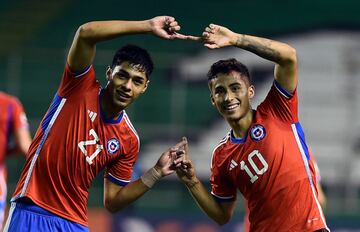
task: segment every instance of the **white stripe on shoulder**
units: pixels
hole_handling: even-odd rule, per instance
[[[80,73],[76,75],[75,74],[75,78],[78,78],[84,75],[89,72],[92,66],[91,64],[87,69]]]
[[[213,150],[211,160],[210,166],[212,169],[212,165],[215,152],[220,146],[227,142],[230,136],[230,131],[219,143]]]
[[[135,135],[138,141],[138,152],[140,149],[140,140],[137,132],[131,122],[125,111],[124,110],[123,118],[124,118],[126,123]]]

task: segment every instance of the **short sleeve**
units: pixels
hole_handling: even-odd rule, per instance
[[[14,98],[13,105],[13,120],[12,118],[13,124],[13,129],[16,130],[23,128],[28,128],[28,121],[22,105],[18,99]]]
[[[294,123],[298,122],[298,102],[297,89],[292,93],[287,92],[284,88],[282,88],[280,84],[275,80],[267,96],[263,102],[258,106],[257,111],[264,115],[268,115],[269,116],[281,120],[279,121]]]
[[[138,157],[138,148],[136,144],[131,150],[131,152],[127,154],[123,154],[119,156],[119,159],[107,166],[104,176],[106,178],[110,181],[118,185],[123,186],[127,185],[131,180],[133,169],[133,168]]]
[[[74,72],[72,71],[70,66],[67,64],[64,70],[64,72],[62,76],[60,85],[58,89],[58,95],[61,97],[67,97],[73,93],[76,92],[80,91],[84,91],[85,92],[89,87],[90,89],[92,85],[97,82],[96,79],[95,72],[93,68],[93,64],[83,70],[78,72]]]
[[[220,202],[225,202],[234,201],[236,200],[236,196],[237,190],[236,188],[229,179],[229,177],[225,174],[229,173],[226,170],[225,165],[222,163],[218,162],[219,152],[218,150],[215,150],[213,154],[211,170],[211,175],[210,179],[211,189],[212,189],[211,193],[215,198],[215,199]]]

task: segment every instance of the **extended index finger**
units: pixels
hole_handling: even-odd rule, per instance
[[[178,143],[174,146],[172,148],[176,150],[177,150],[182,147],[184,147],[187,142],[187,141],[182,140],[182,141]]]
[[[176,32],[174,35],[174,38],[186,40],[199,41],[201,40],[201,37],[189,35],[186,35],[179,33]]]
[[[189,153],[188,142],[186,137],[184,137],[183,136],[182,141],[185,142],[184,148],[185,154],[186,159],[188,159]]]

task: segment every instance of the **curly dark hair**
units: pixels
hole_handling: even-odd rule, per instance
[[[145,73],[148,79],[153,70],[153,63],[152,59],[149,54],[146,50],[140,47],[133,45],[126,45],[118,50],[115,54],[113,58],[111,67],[112,69],[116,66],[119,65],[124,62],[127,61],[132,64],[136,65],[140,65],[140,69],[145,72]]]

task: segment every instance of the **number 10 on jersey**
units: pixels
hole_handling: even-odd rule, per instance
[[[247,160],[250,165],[252,169],[252,170],[247,166],[245,161],[241,161],[240,164],[240,169],[243,170],[249,175],[251,183],[253,183],[258,179],[258,175],[261,175],[265,173],[268,169],[268,165],[264,158],[258,150],[254,150],[248,155],[248,159]],[[256,156],[258,158],[263,166],[261,169],[256,165],[253,159]]]

